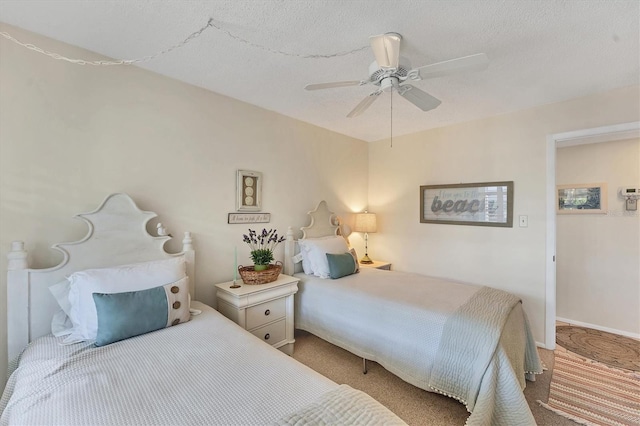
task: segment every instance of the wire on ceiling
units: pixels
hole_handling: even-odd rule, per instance
[[[112,61],[100,60],[95,61],[69,58],[57,53],[47,51],[39,47],[29,43],[24,43],[16,39],[7,32],[0,32],[1,36],[23,47],[45,55],[57,60],[62,60],[79,65],[109,66],[114,65],[131,65],[137,63],[146,62],[168,53],[185,45],[202,34],[207,28],[214,28],[224,33],[231,38],[242,43],[268,52],[292,57],[296,57],[306,59],[323,59],[350,55],[369,48],[369,45],[364,46],[353,50],[327,54],[309,54],[293,53],[275,49],[260,44],[254,43],[234,34],[214,23],[211,17],[205,25],[180,42],[153,55],[149,55],[134,59],[124,59]]]
[[[58,60],[64,60],[79,65],[109,66],[114,65],[130,65],[135,63],[146,62],[156,58],[162,55],[170,52],[185,45],[195,38],[201,35],[210,25],[212,18],[206,25],[191,34],[184,40],[174,45],[155,54],[135,59],[108,61],[103,60],[93,61],[81,59],[76,59],[68,58],[59,54],[47,51],[32,44],[22,42],[16,39],[6,32],[0,32],[0,35],[13,42],[26,48],[37,52]]]

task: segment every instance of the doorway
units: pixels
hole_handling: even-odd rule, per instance
[[[556,316],[556,205],[556,152],[558,148],[584,144],[621,140],[640,137],[640,121],[601,127],[554,134],[547,136],[547,201],[546,222],[547,226],[546,233],[546,270],[545,277],[546,281],[545,298],[545,348],[551,350],[555,349],[556,334],[555,330]]]

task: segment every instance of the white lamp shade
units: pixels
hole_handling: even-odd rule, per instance
[[[355,221],[354,232],[375,233],[377,230],[377,222],[375,213],[370,213],[366,212],[356,214]]]

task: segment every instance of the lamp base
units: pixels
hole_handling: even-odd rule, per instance
[[[375,263],[369,258],[368,254],[365,254],[363,258],[358,261],[362,264],[370,264]]]

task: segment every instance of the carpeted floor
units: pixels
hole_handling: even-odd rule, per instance
[[[344,383],[367,393],[391,410],[410,425],[448,426],[453,425],[464,425],[469,414],[464,406],[451,398],[419,389],[401,380],[376,363],[368,361],[368,374],[362,374],[362,359],[311,334],[296,329],[294,358],[318,372],[338,383]],[[528,382],[524,393],[538,425],[545,426],[575,426],[574,422],[558,415],[540,406],[536,401],[548,401],[551,374],[554,363],[553,351],[539,349],[540,356],[548,369],[533,382]]]

